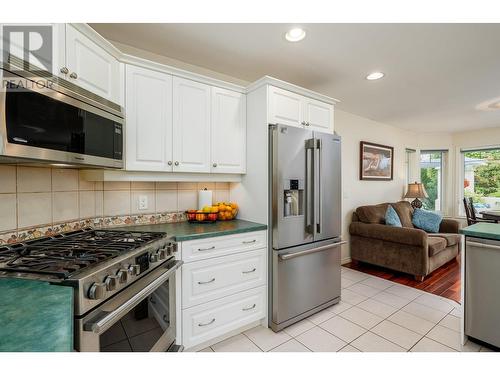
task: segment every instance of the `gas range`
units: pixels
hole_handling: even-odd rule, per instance
[[[177,248],[175,243],[170,241],[165,233],[135,232],[123,230],[98,230],[87,228],[85,229],[7,246],[0,247],[0,276],[42,280],[72,286],[74,290],[74,313],[78,316],[84,314],[96,306],[109,299],[134,282],[173,258]]]

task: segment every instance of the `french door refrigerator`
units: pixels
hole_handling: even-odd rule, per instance
[[[270,221],[269,294],[269,325],[275,332],[340,301],[340,283],[341,207],[341,142],[338,136],[279,124],[269,126]]]

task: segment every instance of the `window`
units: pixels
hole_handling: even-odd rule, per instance
[[[417,177],[415,176],[416,156],[416,150],[407,148],[405,151],[406,152],[405,156],[406,174],[406,184],[411,183],[416,181]]]
[[[500,146],[499,148],[472,150],[462,151],[463,169],[464,180],[463,185],[464,189],[463,193],[464,197],[469,197],[473,198],[474,206],[477,212],[481,212],[489,209],[496,210],[500,209]],[[462,206],[461,213],[464,212]]]
[[[421,151],[420,156],[420,178],[422,183],[427,191],[428,197],[422,200],[424,209],[438,211],[444,211],[444,206],[443,197],[444,187],[443,185],[445,180],[444,173],[445,159],[448,151],[434,150],[429,151]]]

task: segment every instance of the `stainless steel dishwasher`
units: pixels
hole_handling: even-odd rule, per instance
[[[466,237],[465,276],[465,334],[472,338],[477,339],[500,348],[500,323],[499,325],[500,311],[500,241],[471,237]]]

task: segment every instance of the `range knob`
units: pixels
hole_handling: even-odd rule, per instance
[[[153,263],[158,262],[159,258],[159,256],[158,251],[157,253],[151,254],[150,255],[149,259],[150,263]]]
[[[117,285],[118,276],[112,275],[110,275],[105,278],[104,282],[106,286],[106,290],[108,291],[112,291],[116,289]]]
[[[101,299],[104,297],[106,290],[106,285],[103,283],[93,283],[89,289],[88,294],[88,298],[91,299],[96,300]]]
[[[140,266],[134,264],[129,266],[128,271],[131,275],[136,276],[140,274]]]
[[[176,245],[173,243],[168,243],[170,244],[166,245],[167,253],[169,256],[173,254],[175,251],[176,253]]]
[[[117,273],[117,277],[120,284],[123,284],[127,282],[128,278],[128,274],[127,269],[120,269]]]
[[[167,252],[165,248],[158,250],[157,252],[159,260],[164,260],[166,258],[166,254]]]

